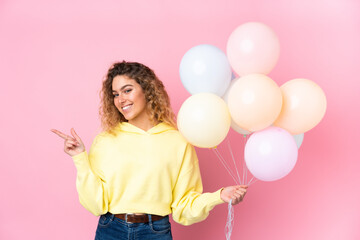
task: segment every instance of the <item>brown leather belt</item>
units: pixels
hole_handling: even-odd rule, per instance
[[[149,218],[148,214],[143,214],[139,215],[133,214],[114,214],[115,217],[126,221],[128,223],[145,223],[149,222]],[[161,219],[165,217],[166,216],[152,215],[151,214],[151,219],[152,221],[156,221]]]

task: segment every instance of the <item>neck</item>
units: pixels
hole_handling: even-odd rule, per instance
[[[155,126],[150,120],[146,121],[134,121],[130,120],[129,123],[145,131],[147,131],[153,127]]]

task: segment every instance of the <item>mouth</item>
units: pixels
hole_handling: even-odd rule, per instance
[[[130,109],[133,104],[128,104],[130,105],[127,105],[121,108],[123,111],[128,111],[126,110]]]

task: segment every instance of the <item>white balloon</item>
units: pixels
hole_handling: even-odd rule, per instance
[[[251,133],[251,132],[244,129],[240,127],[232,120],[231,121],[231,128],[238,133],[242,135],[247,135]]]
[[[231,80],[233,80],[237,78],[234,72],[232,72]]]
[[[294,135],[293,136],[294,138],[298,148],[299,149],[302,144],[304,137],[304,133],[300,133],[302,134]]]
[[[187,91],[192,94],[206,92],[215,94],[222,97],[229,85],[232,77],[232,70],[225,53],[215,46],[207,44],[203,44],[194,47],[187,51],[183,57],[180,64],[180,77],[183,84]]]

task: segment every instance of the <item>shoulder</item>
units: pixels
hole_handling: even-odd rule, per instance
[[[193,145],[186,140],[185,138],[178,130],[174,129],[175,130],[170,130],[166,132],[162,133],[164,137],[161,141],[163,146],[164,146],[168,149],[173,153],[177,155],[180,159],[184,160],[184,156],[186,158],[192,158],[196,157],[196,151]],[[166,137],[164,136],[167,135]]]
[[[98,145],[102,143],[106,143],[113,142],[113,140],[118,136],[107,131],[102,131],[98,133],[97,133],[94,138],[93,143],[94,145]]]
[[[168,140],[175,143],[182,145],[186,145],[190,144],[181,133],[177,129],[173,128],[173,129],[168,130],[159,134],[164,140]]]

